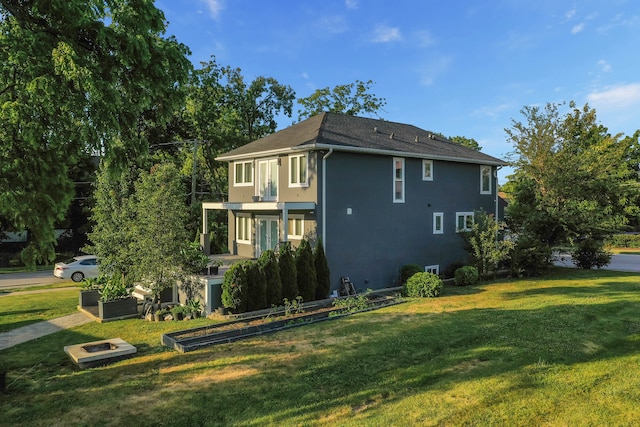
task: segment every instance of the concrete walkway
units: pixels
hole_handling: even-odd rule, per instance
[[[58,331],[82,325],[94,321],[82,313],[76,313],[45,321],[38,322],[33,324],[17,328],[7,332],[0,333],[0,351],[28,341],[36,339]]]

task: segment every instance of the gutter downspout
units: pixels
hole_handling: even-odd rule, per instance
[[[326,234],[327,227],[326,220],[326,189],[327,175],[326,160],[330,157],[333,152],[333,148],[330,148],[328,152],[323,156],[322,161],[322,242],[326,252],[327,245]]]

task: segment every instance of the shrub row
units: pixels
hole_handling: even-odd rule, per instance
[[[640,234],[616,234],[610,236],[605,239],[605,245],[609,247],[618,248],[640,248]]]
[[[284,299],[291,301],[296,300],[299,295],[303,301],[309,301],[326,298],[330,290],[330,273],[321,239],[317,241],[315,251],[312,250],[309,241],[305,239],[294,252],[288,242],[281,244],[277,253],[270,250],[263,252],[257,261],[245,261],[234,264],[225,272],[222,288],[222,305],[235,313],[239,313],[264,309],[273,306],[281,305]]]

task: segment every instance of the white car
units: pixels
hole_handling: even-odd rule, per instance
[[[69,260],[55,264],[54,271],[54,276],[63,279],[70,279],[75,282],[79,282],[87,278],[94,278],[99,276],[97,257],[93,255],[85,255],[83,256],[76,256]]]

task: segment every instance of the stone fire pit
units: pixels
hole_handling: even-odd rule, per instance
[[[64,350],[75,363],[81,368],[88,368],[107,364],[130,357],[137,352],[136,347],[119,338],[110,339],[80,344],[65,346]]]

